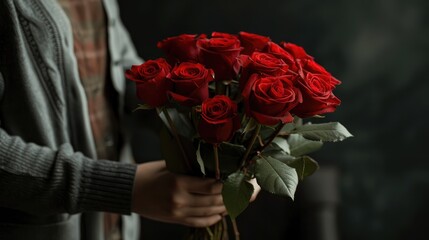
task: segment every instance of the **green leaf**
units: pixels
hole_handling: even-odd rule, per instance
[[[245,175],[241,172],[237,172],[228,176],[226,180],[223,185],[222,194],[224,203],[230,217],[234,219],[242,212],[247,208],[249,202],[254,190],[253,185],[246,181]]]
[[[290,154],[290,147],[287,140],[281,137],[277,137],[273,139],[272,144],[276,146],[277,146],[277,148],[283,151],[288,154]]]
[[[346,128],[338,122],[329,122],[331,123],[313,124],[308,124],[296,127],[296,129],[291,133],[298,133],[303,135],[303,137],[311,140],[332,141],[332,142],[341,141],[354,135],[350,134]]]
[[[167,168],[171,172],[190,175],[201,176],[199,168],[196,157],[196,147],[193,142],[189,139],[185,137],[179,135],[180,141],[189,164],[189,168],[176,140],[176,139],[169,131],[166,126],[163,126],[160,132],[160,141],[161,151],[162,155],[166,162]]]
[[[293,124],[294,122],[295,126],[302,126],[303,125],[303,121],[302,118],[300,118],[296,116],[294,118]]]
[[[295,157],[281,150],[265,150],[262,152],[262,156],[267,157],[271,157],[280,161],[287,164],[288,163],[296,159],[295,158]]]
[[[168,101],[169,103],[168,107],[165,108],[172,109],[176,109],[174,110],[183,113],[189,113],[191,111],[192,107],[188,106],[185,106],[178,102],[173,99],[174,98],[169,97]]]
[[[313,173],[319,169],[319,165],[318,164],[315,160],[308,156],[303,156],[287,163],[289,166],[295,168],[296,171],[300,180],[302,181],[305,177],[312,175]]]
[[[197,161],[200,167],[200,169],[204,176],[205,174],[206,176],[204,162],[201,156],[200,149],[201,142],[199,142],[198,145],[197,152],[196,150],[196,155]]]
[[[196,135],[196,131],[192,122],[192,119],[183,113],[180,112],[173,108],[167,108],[168,113],[172,120],[179,135],[183,136],[188,139],[193,139]],[[164,124],[171,132],[171,128],[167,120],[164,112],[159,112],[159,116],[164,123]]]
[[[274,128],[276,127],[262,125],[260,131],[259,135],[265,143],[272,135],[276,129]]]
[[[244,146],[224,142],[219,145],[218,150],[219,162],[221,174],[224,176],[226,176],[237,171],[240,168],[242,159],[246,149]],[[200,151],[201,157],[204,163],[206,173],[215,174],[215,162],[214,155],[213,146],[214,145],[202,142],[200,144]]]
[[[284,163],[278,160],[271,157],[261,158],[257,159],[255,173],[257,181],[261,188],[267,191],[277,195],[286,196],[294,199],[294,196],[298,182],[298,178],[297,173],[295,169],[290,167]]]
[[[283,126],[280,132],[282,134],[289,134],[295,129],[296,125],[295,123],[291,122],[292,123],[288,123]]]
[[[245,125],[245,129],[244,127],[243,133],[245,134],[255,129],[258,123],[257,122],[257,121],[252,118],[250,118],[248,122]]]
[[[160,142],[162,155],[166,162],[167,168],[170,171],[176,173],[186,174],[187,172],[187,168],[185,164],[185,160],[182,155],[177,143],[176,142],[175,138],[171,135],[167,128],[165,126],[161,129],[160,136]]]
[[[297,157],[306,154],[319,150],[323,145],[323,142],[319,141],[315,141],[309,140],[303,137],[302,135],[298,134],[291,134],[288,139],[288,141],[290,148],[290,154]]]
[[[153,109],[155,108],[147,104],[138,104],[138,107],[133,110],[133,112],[137,111],[138,110],[148,110]]]

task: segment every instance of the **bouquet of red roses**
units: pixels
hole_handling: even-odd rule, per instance
[[[301,47],[291,43],[282,42],[277,44],[268,37],[242,31],[236,35],[214,31],[209,39],[206,35],[191,35],[185,34],[168,38],[158,43],[158,47],[165,52],[166,57],[147,61],[126,71],[126,78],[135,81],[138,98],[144,102],[138,109],[147,109],[156,108],[165,125],[161,135],[163,153],[169,169],[175,172],[213,177],[224,183],[222,193],[225,205],[231,219],[235,219],[247,206],[254,189],[248,181],[255,178],[262,189],[280,195],[293,198],[298,182],[318,169],[318,163],[307,155],[321,147],[325,141],[335,142],[350,137],[350,133],[338,122],[315,124],[307,123],[302,125],[302,118],[316,117],[321,119],[325,113],[334,112],[340,101],[332,92],[340,82],[319,64]],[[197,231],[191,236],[195,239],[226,239],[224,222],[212,227],[205,229],[206,234]]]

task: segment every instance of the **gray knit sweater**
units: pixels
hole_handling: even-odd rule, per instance
[[[0,0],[0,239],[102,239],[102,225],[101,216],[95,211],[105,211],[129,214],[135,168],[133,164],[100,160],[96,160],[95,149],[87,111],[87,104],[84,91],[79,79],[76,61],[73,52],[73,41],[71,28],[66,16],[55,0]],[[112,80],[119,97],[120,113],[124,105],[123,97],[126,89],[123,74],[123,67],[140,62],[119,17],[115,0],[104,0],[108,21],[109,48]],[[124,160],[131,159],[129,152],[124,150],[122,156]]]

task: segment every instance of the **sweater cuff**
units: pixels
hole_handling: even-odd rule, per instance
[[[123,214],[130,214],[134,180],[137,166],[132,164],[127,164],[104,160],[98,160],[96,161],[87,161],[84,165],[79,192],[79,208],[84,211],[98,211],[111,212]]]

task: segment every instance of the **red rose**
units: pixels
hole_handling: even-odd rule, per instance
[[[233,136],[236,131],[240,128],[240,120],[239,116],[237,112],[237,104],[228,97],[224,95],[216,95],[215,97],[207,99],[202,103],[201,110],[201,119],[198,126],[198,130],[201,138],[207,142],[214,144],[218,144],[225,141],[229,141]]]
[[[288,65],[290,70],[296,73],[298,73],[298,66],[296,63],[294,56],[293,56],[279,45],[273,42],[269,42],[268,41],[267,46],[265,49],[266,52],[271,54],[281,59]]]
[[[239,37],[241,44],[244,48],[242,52],[242,54],[249,55],[256,51],[262,51],[265,47],[268,42],[270,42],[270,38],[268,37],[252,33],[245,32],[241,31],[243,32],[239,32]]]
[[[168,38],[158,42],[157,47],[163,50],[167,56],[170,63],[175,64],[179,62],[198,62],[198,49],[196,43],[198,38],[205,38],[205,35],[199,35],[183,34],[178,36]]]
[[[341,81],[340,81],[331,75],[327,70],[317,63],[312,59],[310,60],[300,62],[301,69],[300,74],[300,75],[303,79],[307,73],[326,75],[326,79],[328,79],[329,85],[333,88],[341,83]]]
[[[214,74],[211,69],[207,69],[202,65],[198,63],[193,63],[185,62],[180,64],[173,68],[171,72],[167,77],[173,84],[173,88],[169,93],[170,97],[180,104],[186,106],[194,106],[202,103],[206,99],[208,98],[209,93],[208,86],[209,82],[214,79]]]
[[[164,105],[167,100],[167,93],[171,88],[171,84],[166,78],[170,71],[171,67],[164,58],[160,58],[155,60],[149,60],[144,63],[140,65],[134,65],[125,73],[127,78],[136,82],[136,89],[138,98],[153,107],[158,107]]]
[[[263,77],[257,74],[253,74],[249,79],[242,93],[244,99],[244,103],[246,111],[246,114],[256,119],[260,123],[264,125],[274,125],[280,122],[287,123],[293,121],[293,118],[290,112],[296,105],[302,102],[302,96],[300,90],[294,86],[294,84],[287,76],[267,77]]]
[[[254,73],[256,73],[267,76],[275,76],[286,75],[288,70],[288,65],[282,60],[268,53],[254,52],[250,57],[246,55],[241,55],[240,62],[242,66],[242,74],[240,78],[240,88],[242,89],[245,85],[249,77]]]
[[[330,75],[322,74],[315,74],[308,72],[303,78],[299,77],[298,80],[298,85],[303,95],[303,103],[295,107],[292,112],[293,113],[302,118],[309,117],[326,113],[334,112],[336,108],[341,102],[332,92],[331,77]]]
[[[227,38],[215,37],[217,38],[205,39],[200,39],[196,42],[200,52],[199,58],[204,65],[214,70],[216,76],[216,80],[230,80],[236,78],[239,71],[239,65],[237,59],[241,50],[240,43],[238,39],[231,38]]]

